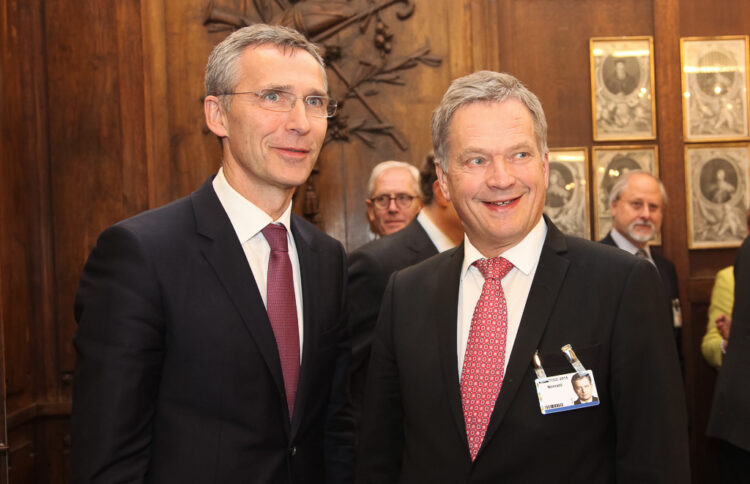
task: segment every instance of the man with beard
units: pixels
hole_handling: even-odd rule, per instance
[[[601,240],[602,243],[618,247],[635,255],[646,259],[654,265],[658,271],[666,299],[665,303],[673,316],[673,323],[676,343],[681,360],[680,343],[680,327],[681,323],[678,281],[674,264],[666,258],[650,251],[648,244],[660,231],[663,218],[663,211],[667,201],[667,194],[661,181],[650,173],[640,170],[632,170],[621,176],[613,187],[610,196],[610,205],[613,227],[609,234]]]

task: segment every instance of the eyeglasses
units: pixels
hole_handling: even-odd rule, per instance
[[[231,95],[252,94],[256,96],[258,104],[261,108],[277,112],[288,112],[292,110],[297,99],[303,99],[305,109],[307,114],[315,117],[326,118],[332,117],[336,112],[337,106],[337,102],[325,96],[321,96],[311,95],[303,97],[298,97],[291,93],[284,91],[273,89],[266,89],[256,92],[251,91],[243,92],[236,92],[222,93],[219,95]]]
[[[376,197],[370,198],[376,208],[381,209],[385,209],[389,207],[391,200],[395,200],[398,207],[402,209],[410,207],[413,201],[416,197],[408,194],[402,193],[397,194],[384,194]]]

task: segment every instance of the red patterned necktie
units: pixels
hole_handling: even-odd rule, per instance
[[[290,418],[293,413],[300,368],[299,334],[292,268],[288,252],[287,237],[287,232],[284,226],[272,223],[265,227],[262,232],[271,249],[267,278],[267,312],[277,344],[281,365]]]
[[[472,461],[476,458],[479,449],[483,441],[502,383],[504,372],[506,333],[507,333],[507,307],[501,283],[502,279],[514,266],[504,258],[497,257],[490,259],[480,259],[474,263],[485,279],[479,299],[473,313],[462,370],[461,387],[462,402],[468,442]]]

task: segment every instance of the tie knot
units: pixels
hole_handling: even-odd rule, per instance
[[[287,237],[287,233],[286,229],[283,225],[271,223],[261,230],[270,247],[272,252],[277,251],[288,252]]]
[[[636,253],[636,256],[647,259],[648,257],[648,256],[645,250],[641,249],[638,249]]]
[[[474,266],[479,270],[485,279],[496,279],[500,280],[513,268],[513,264],[506,259],[499,257],[488,259],[480,259],[474,262]]]

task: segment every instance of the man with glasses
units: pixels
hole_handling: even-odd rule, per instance
[[[385,161],[375,166],[372,171],[368,183],[368,190],[369,196],[365,201],[367,208],[367,214],[372,232],[377,236],[383,236],[392,234],[404,228],[414,219],[421,207],[421,203],[418,180],[419,174],[417,168],[408,163],[397,161]]]
[[[413,221],[402,230],[364,245],[349,255],[347,297],[349,309],[348,319],[353,348],[350,366],[349,393],[357,422],[361,409],[373,330],[378,317],[381,301],[390,275],[396,271],[418,263],[434,255],[452,248],[459,244],[463,237],[463,228],[454,207],[444,196],[438,184],[434,163],[434,154],[428,154],[419,173],[419,184],[424,206]]]
[[[292,193],[309,176],[323,143],[329,117],[335,113],[336,103],[328,99],[324,65],[317,48],[292,29],[256,24],[232,33],[211,52],[206,70],[204,112],[208,128],[221,139],[223,153],[220,171],[190,196],[116,224],[101,235],[84,269],[76,300],[78,362],[75,376],[72,428],[72,482],[263,482],[268,483],[347,482],[351,457],[351,435],[342,417],[349,350],[344,314],[345,254],[342,245],[291,212]]]

